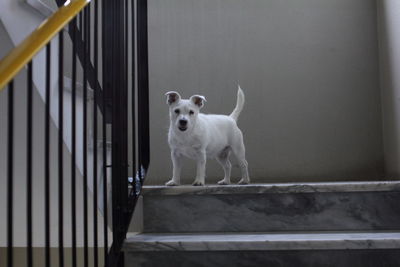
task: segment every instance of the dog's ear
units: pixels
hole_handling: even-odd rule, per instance
[[[191,96],[190,100],[196,105],[200,108],[202,108],[204,105],[206,101],[205,97],[200,95],[195,95]]]
[[[165,94],[167,97],[167,104],[171,105],[175,103],[178,103],[180,101],[181,97],[178,92],[172,91],[170,91]]]

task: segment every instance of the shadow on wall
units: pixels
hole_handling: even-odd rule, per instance
[[[400,2],[395,0],[383,0],[378,2],[379,26],[378,30],[379,34],[381,86],[382,90],[383,129],[385,168],[386,174],[391,177],[400,177],[400,106],[399,102],[400,92],[400,79],[397,74],[400,67],[400,39],[399,35],[400,27]]]

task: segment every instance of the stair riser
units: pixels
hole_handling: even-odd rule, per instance
[[[206,266],[249,266],[300,267],[313,266],[336,267],[396,267],[400,266],[400,250],[312,250],[304,250],[300,251],[217,251],[191,252],[187,251],[179,252],[153,252],[137,253],[127,252],[125,258],[125,267],[174,267],[178,266],[183,267]]]
[[[348,192],[282,193],[246,194],[187,195],[158,195],[144,196],[144,232],[151,232],[225,232],[236,232],[241,231],[250,232],[287,231],[311,231],[362,230],[400,230],[400,192],[384,191],[382,192]]]

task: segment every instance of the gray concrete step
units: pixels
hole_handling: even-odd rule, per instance
[[[144,186],[143,191],[143,216],[144,232],[151,233],[215,232],[260,232],[283,231],[345,231],[400,230],[400,181],[383,181],[381,182],[356,182],[322,183],[276,184],[254,184],[242,186],[234,185],[227,186],[209,185],[201,187],[187,186],[172,187],[158,186]]]
[[[330,250],[353,249],[400,249],[400,232],[306,232],[284,233],[277,232],[273,233],[200,233],[195,234],[191,233],[181,234],[140,234],[128,236],[124,246],[125,250],[131,251],[224,251],[267,250]]]
[[[124,246],[126,254],[125,267],[138,266],[272,266],[276,267],[283,266],[324,266],[359,267],[400,266],[400,232],[388,232],[311,232],[293,233],[289,232],[281,233],[231,233],[143,234],[128,236]]]

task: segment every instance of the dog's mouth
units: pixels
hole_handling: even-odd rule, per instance
[[[187,129],[187,127],[185,126],[180,126],[177,128],[181,131],[186,131]]]

